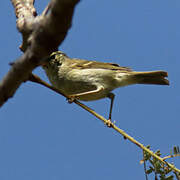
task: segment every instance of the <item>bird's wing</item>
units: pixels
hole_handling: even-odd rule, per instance
[[[117,64],[113,63],[107,63],[94,61],[90,61],[78,59],[72,59],[73,61],[73,63],[71,67],[71,68],[76,67],[78,69],[106,69],[113,70],[128,71],[128,72],[133,71],[130,68],[126,67],[122,67]],[[70,62],[72,63],[72,61]]]

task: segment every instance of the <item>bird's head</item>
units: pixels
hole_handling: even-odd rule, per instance
[[[43,67],[45,70],[50,68],[57,69],[60,67],[65,60],[65,59],[67,56],[66,54],[61,51],[58,51],[54,52],[48,57],[43,65]]]

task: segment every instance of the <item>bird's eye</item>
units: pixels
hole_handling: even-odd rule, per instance
[[[55,59],[56,58],[56,54],[54,54],[50,56],[50,59]]]
[[[57,66],[61,66],[62,64],[62,62],[60,61],[56,61]]]

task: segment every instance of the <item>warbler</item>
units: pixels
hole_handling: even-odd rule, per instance
[[[165,78],[168,77],[168,73],[164,71],[159,71],[139,72],[133,71],[127,67],[122,67],[117,64],[85,60],[81,59],[70,58],[64,53],[59,51],[52,53],[48,59],[47,63],[44,64],[43,67],[52,85],[68,96],[70,100],[76,99],[84,101],[91,101],[109,97],[111,100],[109,115],[109,120],[111,120],[112,111],[114,99],[115,95],[111,91],[117,88],[124,86],[135,84],[146,84],[165,85],[169,85],[169,81]]]

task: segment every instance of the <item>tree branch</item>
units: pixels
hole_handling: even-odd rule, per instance
[[[20,48],[24,53],[28,45],[28,39],[31,34],[33,31],[34,26],[33,25],[35,21],[35,17],[37,16],[37,13],[33,5],[34,5],[34,0],[11,0],[15,10],[15,12],[17,19],[16,24],[19,31],[20,33],[21,31],[23,39],[23,43],[20,47]]]
[[[52,0],[41,16],[36,16],[36,12],[33,6],[34,0],[12,0],[12,3],[15,9],[16,14],[17,18],[17,25],[18,29],[22,34],[23,38],[23,42],[20,47],[23,52],[25,52],[23,56],[13,63],[13,65],[9,71],[0,83],[0,107],[11,97],[12,97],[18,88],[23,82],[27,80],[33,69],[40,65],[43,59],[44,59],[52,52],[57,50],[58,46],[62,43],[66,36],[68,31],[71,26],[74,9],[77,4],[80,0]]]
[[[113,123],[106,119],[102,116],[97,113],[93,110],[80,102],[79,101],[75,99],[73,102],[93,115],[102,121],[106,124],[107,124],[107,126],[112,128],[124,137],[124,138],[129,140],[144,151],[150,154],[150,155],[158,160],[165,165],[172,169],[179,174],[180,174],[180,169],[177,169],[174,165],[169,163],[165,161],[165,159],[159,156],[148,148],[146,147],[142,144],[129,135],[124,131],[118,127]],[[29,77],[30,82],[31,81],[40,84],[54,91],[59,94],[65,96],[63,97],[69,98],[66,95],[56,88],[50,85],[44,81],[42,80],[37,76],[33,74]],[[110,122],[110,127],[109,125]]]

